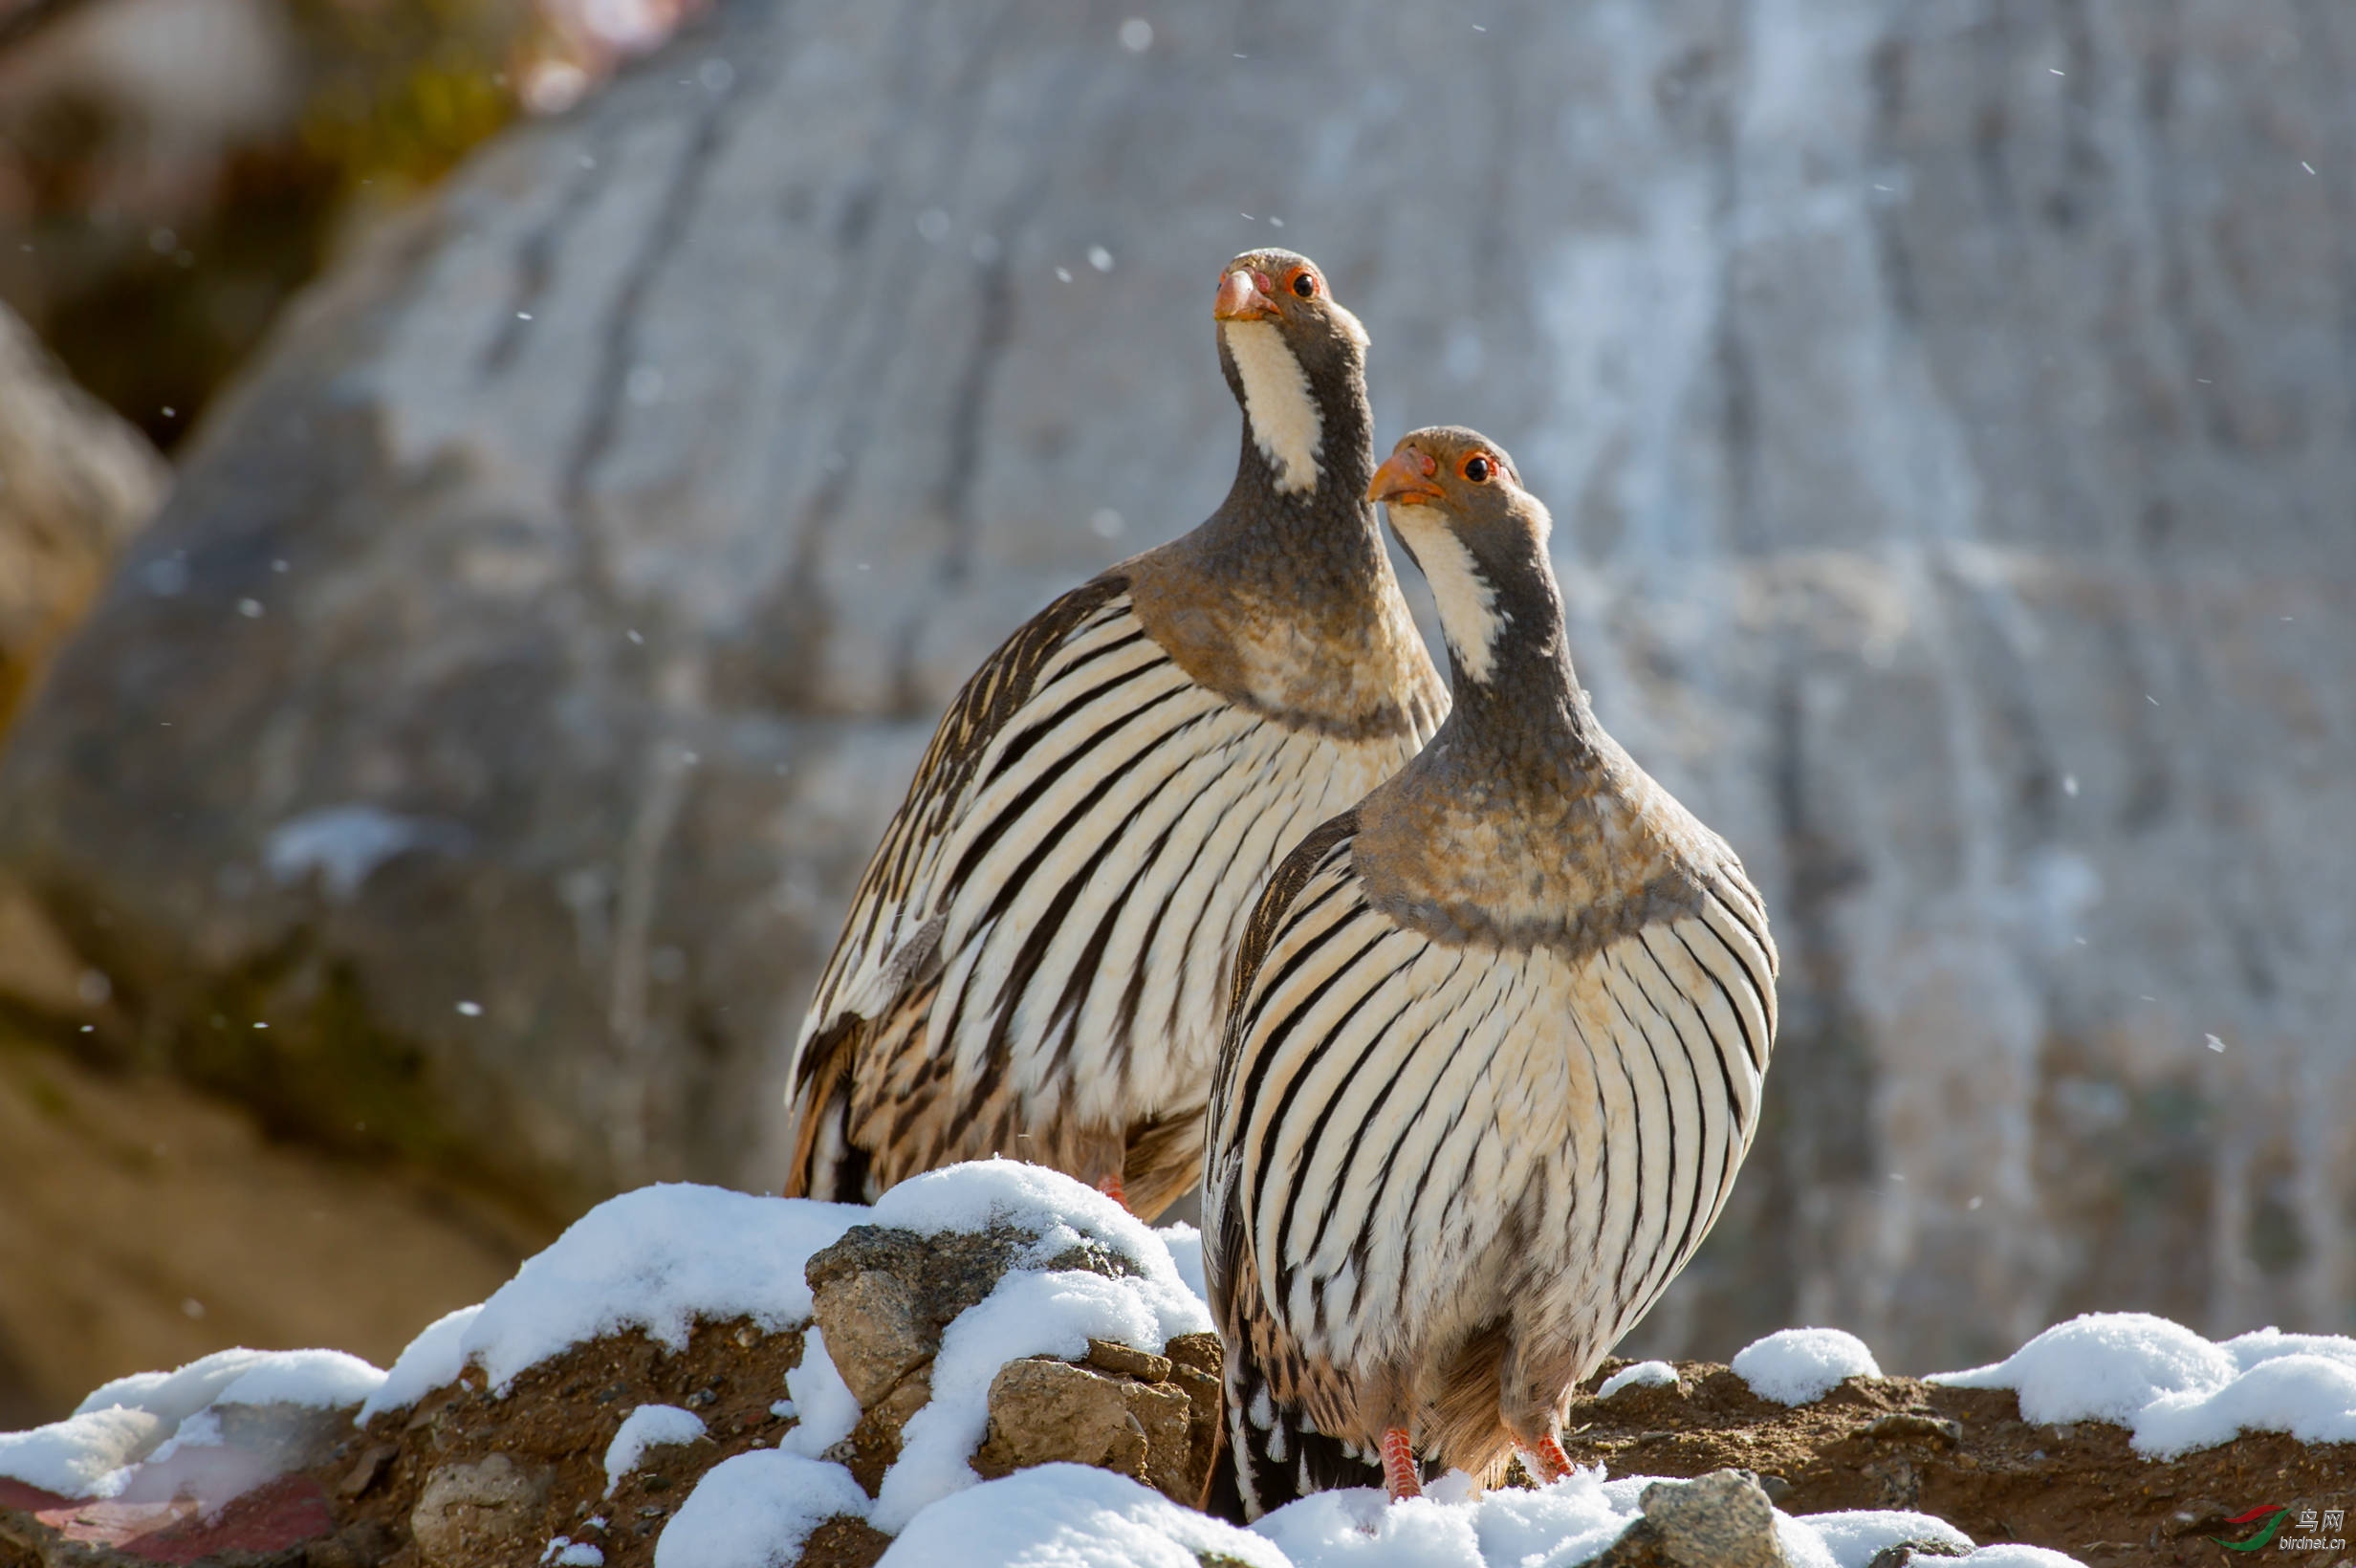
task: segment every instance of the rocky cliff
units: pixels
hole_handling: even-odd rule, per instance
[[[1346,7],[1311,0],[1145,14],[738,1],[578,114],[510,134],[319,290],[195,445],[183,483],[13,737],[0,778],[0,864],[109,990],[91,1039],[232,1089],[316,1138],[417,1152],[565,1206],[656,1173],[772,1182],[782,1050],[858,868],[947,694],[994,640],[1062,585],[1198,520],[1221,492],[1236,422],[1211,360],[1206,294],[1220,260],[1272,240],[1312,250],[1371,329],[1381,425],[1465,420],[1506,441],[1554,509],[1577,656],[1607,724],[1739,848],[1769,897],[1788,967],[1768,1123],[1719,1234],[1641,1336],[1651,1351],[1716,1351],[1784,1320],[1841,1321],[1901,1365],[1961,1364],[2083,1306],[2150,1306],[2208,1328],[2345,1325],[2356,1274],[2341,1215],[2356,1190],[2349,876],[2355,495],[2353,18],[2280,0],[1889,7],[1862,0]]]

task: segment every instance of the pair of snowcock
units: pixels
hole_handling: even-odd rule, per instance
[[[1660,1296],[1719,1214],[1755,1130],[1776,1024],[1777,954],[1761,902],[1734,854],[1603,731],[1571,667],[1545,511],[1500,446],[1463,427],[1414,430],[1377,467],[1363,371],[1368,336],[1305,256],[1256,250],[1228,264],[1214,300],[1221,368],[1246,417],[1234,486],[1207,522],[1060,597],[1001,646],[959,691],[866,873],[797,1040],[789,1098],[796,1127],[788,1194],[862,1202],[926,1169],[997,1154],[1058,1167],[1152,1217],[1200,1182],[1209,1291],[1225,1347],[1227,1429],[1241,1509],[1252,1516],[1313,1490],[1382,1479],[1395,1497],[1418,1491],[1420,1461],[1495,1478],[1516,1451],[1541,1479],[1569,1469],[1556,1430],[1573,1389]],[[1378,528],[1376,502],[1433,590],[1454,681],[1444,686],[1405,605]]]

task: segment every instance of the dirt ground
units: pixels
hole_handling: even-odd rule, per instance
[[[2061,1549],[2093,1568],[2152,1568],[2289,1559],[2323,1568],[2356,1563],[2346,1553],[2270,1551],[2257,1557],[2228,1552],[2208,1537],[2247,1535],[2225,1521],[2260,1505],[2347,1510],[2356,1498],[2356,1445],[2310,1446],[2264,1433],[2167,1463],[2134,1455],[2123,1429],[2093,1423],[2061,1426],[2024,1424],[2009,1392],[1940,1389],[1908,1378],[1852,1380],[1821,1401],[1793,1410],[1759,1399],[1725,1366],[1683,1362],[1678,1387],[1635,1387],[1576,1405],[1565,1436],[1574,1460],[1603,1464],[1610,1473],[1692,1476],[1729,1466],[1754,1470],[1783,1510],[1801,1514],[1847,1509],[1908,1508],[1945,1517],[1984,1544],[2012,1540]],[[503,1455],[528,1485],[529,1502],[472,1514],[464,1549],[442,1557],[442,1568],[486,1568],[535,1559],[556,1535],[598,1546],[608,1568],[650,1568],[660,1533],[706,1471],[735,1453],[775,1445],[792,1422],[772,1412],[803,1348],[801,1333],[768,1334],[744,1321],[698,1326],[685,1350],[670,1354],[637,1332],[579,1346],[523,1374],[504,1398],[487,1392],[477,1372],[346,1439],[309,1470],[281,1483],[281,1508],[310,1508],[328,1533],[251,1559],[291,1568],[425,1568],[410,1527],[433,1472]],[[654,1450],[607,1496],[602,1456],[618,1426],[638,1405],[681,1405],[705,1420],[707,1438]],[[857,1520],[825,1524],[804,1548],[801,1568],[866,1568],[888,1542]],[[181,1560],[157,1545],[137,1550],[142,1560]],[[0,1565],[14,1568],[8,1530],[0,1529]]]
[[[1573,1459],[1603,1464],[1610,1474],[1699,1475],[1729,1465],[1757,1471],[1781,1509],[1794,1514],[1900,1507],[1939,1515],[1985,1545],[2013,1539],[2065,1551],[2093,1568],[2171,1568],[2255,1560],[2211,1543],[2249,1534],[2224,1521],[2264,1503],[2291,1509],[2356,1509],[2356,1445],[2312,1447],[2263,1433],[2166,1463],[2136,1456],[2123,1429],[2094,1422],[2060,1426],[2024,1424],[2010,1392],[1945,1389],[1904,1378],[1852,1380],[1818,1403],[1793,1409],[1759,1399],[1724,1365],[1681,1363],[1679,1386],[1625,1388],[1608,1401],[1582,1400],[1565,1426]],[[525,1375],[504,1401],[470,1386],[432,1397],[414,1411],[381,1419],[348,1457],[315,1471],[345,1521],[364,1519],[404,1543],[406,1516],[434,1465],[501,1451],[549,1467],[554,1481],[534,1547],[558,1532],[600,1544],[610,1568],[651,1565],[653,1539],[699,1475],[722,1459],[755,1446],[774,1446],[790,1423],[769,1414],[801,1351],[798,1334],[762,1336],[748,1323],[700,1328],[685,1352],[669,1357],[637,1335],[581,1347]],[[614,1427],[638,1403],[687,1404],[707,1420],[710,1441],[653,1452],[645,1468],[605,1499],[601,1457]],[[811,1543],[805,1565],[840,1568],[872,1561],[884,1538],[847,1521]],[[402,1544],[382,1559],[392,1568],[416,1566],[415,1548]],[[2321,1568],[2356,1558],[2319,1552],[2295,1556]],[[340,1495],[373,1466],[374,1478],[357,1500]],[[1613,1361],[1588,1386],[1625,1363]]]
[[[2092,1568],[2165,1568],[2290,1557],[2323,1568],[2356,1560],[2347,1554],[2271,1552],[2256,1558],[2213,1545],[2210,1536],[2242,1539],[2251,1530],[2224,1523],[2258,1505],[2287,1504],[2293,1518],[2303,1509],[2356,1511],[2356,1445],[2306,1446],[2280,1434],[2247,1434],[2230,1445],[2160,1463],[2136,1455],[2124,1429],[2095,1422],[2045,1426],[2024,1423],[2010,1392],[1943,1388],[1907,1378],[1853,1379],[1818,1403],[1792,1409],[1760,1399],[1723,1365],[1680,1362],[1678,1387],[1625,1387],[1609,1400],[1582,1400],[1566,1424],[1566,1449],[1581,1463],[1602,1462],[1612,1474],[1699,1475],[1729,1465],[1758,1471],[1778,1507],[1793,1514],[1899,1507],[1938,1515],[1985,1544],[2018,1540],[2067,1552]],[[1591,1390],[1626,1362],[1613,1361],[1589,1382]]]
[[[432,1470],[505,1453],[547,1485],[546,1502],[514,1536],[482,1539],[467,1556],[466,1568],[531,1560],[556,1534],[597,1545],[607,1568],[650,1568],[660,1531],[705,1471],[755,1447],[774,1448],[793,1423],[772,1413],[771,1405],[786,1399],[785,1373],[800,1362],[801,1333],[767,1334],[748,1321],[696,1327],[686,1349],[671,1355],[638,1332],[577,1347],[522,1374],[503,1399],[489,1394],[474,1369],[461,1385],[429,1397],[413,1409],[382,1416],[339,1456],[311,1472],[330,1497],[357,1558],[387,1568],[420,1568],[422,1560],[407,1525]],[[620,1423],[642,1403],[689,1407],[704,1420],[709,1437],[690,1445],[653,1448],[607,1497],[603,1453]],[[805,1548],[809,1568],[851,1568],[879,1557],[888,1539],[854,1519],[825,1526]]]

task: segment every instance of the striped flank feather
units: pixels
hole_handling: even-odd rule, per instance
[[[904,1177],[959,1160],[1005,1153],[1094,1180],[1126,1175],[1132,1207],[1155,1213],[1197,1180],[1200,1117],[1215,1050],[1222,989],[1244,911],[1285,844],[1396,771],[1423,738],[1417,732],[1347,742],[1275,723],[1191,680],[1138,623],[1124,581],[1115,576],[1068,595],[983,666],[950,711],[860,889],[840,945],[815,995],[793,1085],[802,1138],[794,1190],[836,1198],[868,1199]]]

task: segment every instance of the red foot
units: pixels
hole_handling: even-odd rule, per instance
[[[1385,1430],[1380,1441],[1386,1490],[1391,1500],[1422,1496],[1418,1471],[1407,1430],[1393,1426]]]
[[[1559,1440],[1552,1432],[1548,1433],[1524,1452],[1541,1483],[1552,1483],[1569,1474],[1574,1468]]]
[[[1123,1175],[1117,1172],[1102,1178],[1097,1184],[1098,1190],[1110,1197],[1126,1210],[1130,1208],[1126,1203]]]

